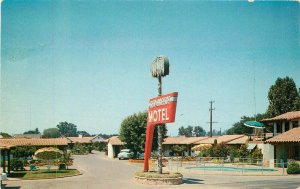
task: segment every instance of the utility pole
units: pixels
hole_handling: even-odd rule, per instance
[[[210,114],[210,121],[208,122],[210,125],[210,137],[212,137],[212,125],[213,123],[217,123],[218,122],[213,122],[212,119],[212,111],[216,109],[214,108],[212,108],[212,104],[216,101],[210,101],[210,110],[209,108]]]

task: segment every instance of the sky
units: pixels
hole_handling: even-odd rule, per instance
[[[214,100],[213,121],[219,122],[212,125],[214,129],[223,131],[229,128],[243,116],[252,116],[257,113],[264,113],[268,106],[268,90],[278,77],[292,77],[299,89],[300,85],[300,2],[281,2],[213,1],[94,1],[54,1],[8,0],[1,3],[1,98],[0,131],[16,134],[37,128],[41,131],[47,128],[55,127],[59,122],[66,121],[76,124],[78,130],[84,130],[92,134],[104,133],[109,134],[118,133],[122,120],[131,114],[147,110],[149,99],[157,96],[157,79],[150,76],[150,65],[156,56],[165,55],[169,57],[170,65],[170,74],[163,78],[163,93],[178,92],[178,97],[176,121],[167,125],[169,136],[177,135],[179,126],[201,126],[205,129],[209,130],[209,101]]]

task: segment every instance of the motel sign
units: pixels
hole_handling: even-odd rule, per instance
[[[176,108],[177,102],[178,93],[177,92],[173,92],[168,94],[156,97],[149,100],[148,116],[146,132],[145,152],[144,155],[144,170],[145,172],[149,170],[149,163],[148,161],[150,158],[152,148],[153,138],[154,129],[157,125],[165,123],[170,123],[175,121]]]
[[[173,92],[175,93],[172,93],[156,97],[157,98],[150,99],[149,103],[148,116],[148,121],[146,121],[150,124],[155,124],[170,123],[175,121],[175,117],[177,100],[178,93],[177,92]]]

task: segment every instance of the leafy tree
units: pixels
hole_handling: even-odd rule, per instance
[[[205,131],[202,127],[198,126],[196,126],[194,127],[189,125],[189,126],[186,127],[186,128],[182,126],[179,128],[178,133],[179,136],[184,136],[188,137],[197,136],[204,136],[206,132]]]
[[[277,78],[275,84],[271,86],[268,93],[269,105],[267,111],[267,113],[269,117],[273,117],[287,112],[298,110],[300,110],[298,106],[299,100],[299,94],[297,90],[296,85],[293,79],[288,77],[284,77],[286,78]]]
[[[88,132],[84,131],[77,131],[77,135],[81,135],[85,137],[87,137],[91,136]]]
[[[58,129],[56,128],[47,128],[49,129],[45,129],[43,132],[43,138],[59,138],[61,135]]]
[[[60,133],[62,134],[60,135],[63,135],[67,137],[76,137],[77,135],[77,126],[75,124],[66,122],[61,122],[57,125],[57,129],[58,128]]]
[[[24,134],[40,134],[39,129],[37,128],[34,130],[30,130],[23,133]]]
[[[0,135],[4,138],[12,138],[12,136],[7,133],[1,132],[0,131]]]
[[[193,130],[193,136],[199,137],[200,136],[205,136],[206,135],[206,131],[200,126],[195,126]]]
[[[247,148],[247,145],[241,145],[239,149],[238,150],[238,156],[242,158],[247,158],[249,156],[249,152]]]
[[[18,146],[11,151],[11,152],[14,158],[24,158],[31,157],[33,154],[34,156],[34,154],[37,149],[35,146]]]
[[[144,151],[145,141],[146,128],[147,120],[147,112],[139,112],[141,113],[136,113],[127,117],[122,121],[120,130],[120,134],[119,136],[122,141],[125,142],[125,147],[131,149],[135,154],[136,156],[137,152],[142,152]],[[157,127],[156,127],[154,132],[153,145],[153,149],[157,149]],[[163,126],[162,133],[163,139],[166,135],[166,131],[167,131],[165,126]]]
[[[300,110],[300,87],[299,90],[298,94],[299,94],[297,98],[294,103],[295,109],[296,110]]]
[[[252,153],[251,154],[251,158],[256,159],[262,159],[263,157],[263,153],[262,155],[261,149],[260,149],[256,147]]]
[[[214,144],[213,147],[208,149],[208,151],[211,157],[225,157],[229,155],[230,153],[230,147],[227,145],[223,143],[219,143],[221,144]]]
[[[177,155],[178,156],[183,156],[183,152],[187,149],[183,146],[175,145],[171,147],[171,151],[172,153]]]
[[[185,129],[182,125],[178,130],[178,135],[181,136],[185,136]]]
[[[252,134],[253,132],[253,128],[248,127],[243,124],[247,121],[251,121],[255,120],[255,117],[251,117],[243,116],[239,122],[234,123],[234,124],[231,128],[227,130],[227,134]],[[256,116],[256,120],[258,121],[263,119],[266,118],[266,114],[257,114]]]

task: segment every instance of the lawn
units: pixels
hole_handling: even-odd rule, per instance
[[[26,180],[42,179],[46,179],[59,178],[78,175],[81,173],[79,171],[75,169],[61,170],[54,169],[54,170],[47,171],[49,170],[28,171],[16,171],[11,173],[10,176],[10,177],[14,178],[18,178]]]

